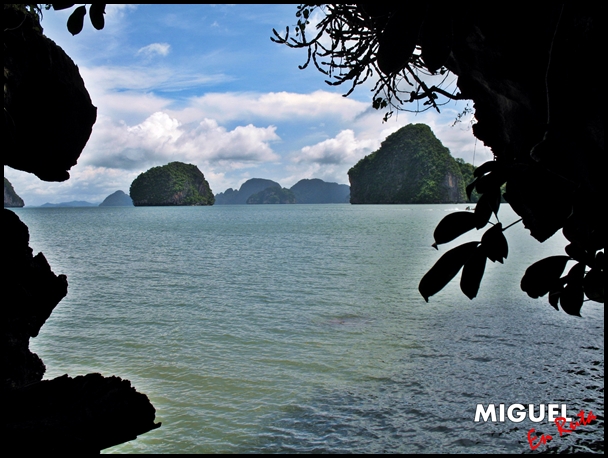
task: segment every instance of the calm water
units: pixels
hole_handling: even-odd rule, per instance
[[[44,253],[55,272],[68,275],[69,291],[31,345],[48,366],[46,378],[95,372],[127,378],[151,399],[163,427],[108,451],[121,453],[374,452],[529,452],[526,435],[529,428],[555,436],[549,446],[559,450],[591,446],[604,438],[604,306],[586,303],[582,319],[554,311],[545,300],[531,300],[518,288],[525,266],[565,246],[561,234],[540,245],[519,224],[506,232],[511,248],[505,266],[489,263],[479,296],[472,302],[460,293],[457,279],[426,304],[417,291],[419,279],[447,248],[431,249],[434,225],[456,206],[271,205],[158,208],[26,208],[14,210],[30,228],[33,251]],[[567,403],[569,414],[592,410],[599,420],[560,438],[553,423],[474,423],[477,403]],[[509,207],[500,208],[504,225],[517,219]]]

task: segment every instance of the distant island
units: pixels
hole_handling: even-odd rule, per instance
[[[289,189],[283,187],[278,183],[268,179],[254,178],[243,183],[239,190],[229,189],[215,196],[217,205],[242,204],[272,204],[277,203],[300,204],[343,203],[349,203],[350,187],[347,185],[328,182],[318,179],[302,179]]]
[[[302,179],[289,189],[294,193],[296,199],[296,203],[309,204],[336,203],[349,203],[350,195],[350,187],[345,184],[340,184],[333,182],[328,182],[318,179]]]
[[[252,178],[242,184],[239,190],[235,190],[229,187],[225,192],[217,194],[215,197],[215,203],[218,205],[223,205],[246,204],[249,197],[268,188],[275,187],[281,187],[279,183],[271,180],[258,178]]]
[[[270,187],[251,196],[247,199],[247,204],[296,204],[296,199],[294,194],[291,190],[278,186]]]
[[[105,198],[103,202],[98,205],[101,206],[133,206],[133,202],[130,196],[125,193],[121,190],[119,190]]]
[[[404,204],[427,203],[453,203],[466,201],[465,183],[459,165],[449,152],[435,136],[429,126],[422,124],[411,124],[403,127],[387,137],[378,150],[360,160],[348,173],[351,186],[351,195],[350,202],[354,204]]]
[[[14,189],[12,185],[6,177],[4,177],[4,207],[23,207],[24,203],[23,199],[19,196],[17,194]]]
[[[130,187],[130,195],[135,206],[201,206],[214,204],[215,198],[206,179],[197,166],[180,162],[172,162],[163,166],[154,167],[139,175],[132,183]]]
[[[64,207],[96,207],[99,205],[98,204],[85,201],[69,201],[71,202],[52,203],[48,203],[48,202],[40,206],[43,207],[49,207],[53,208]]]

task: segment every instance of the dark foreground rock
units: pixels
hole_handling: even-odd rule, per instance
[[[71,378],[66,375],[50,380],[42,381],[3,393],[2,397],[3,413],[3,431],[9,443],[15,444],[18,448],[10,448],[25,453],[42,453],[46,454],[72,452],[91,453],[135,439],[139,435],[159,427],[161,423],[154,423],[155,410],[145,395],[137,392],[128,381],[115,376],[107,377],[95,373]]]
[[[4,432],[4,445],[10,450],[18,450],[22,453],[31,452],[97,452],[105,448],[133,439],[138,435],[159,427],[161,423],[154,423],[155,409],[144,394],[138,393],[127,380],[93,374],[71,378],[66,375],[57,379],[41,381],[46,369],[41,359],[29,349],[29,340],[39,334],[41,328],[57,305],[68,292],[67,276],[54,274],[42,252],[34,256],[29,244],[29,233],[27,227],[11,210],[3,209],[3,236],[4,284],[9,286],[3,293],[2,319],[0,323],[0,400],[2,407],[1,427]]]
[[[0,424],[3,434],[3,449],[12,455],[94,452],[132,439],[159,426],[154,423],[155,410],[145,395],[136,392],[126,380],[93,374],[72,378],[65,376],[52,380],[42,380],[46,368],[41,359],[29,349],[29,340],[37,335],[55,307],[67,295],[68,285],[66,275],[55,275],[42,252],[35,255],[29,245],[29,230],[11,210],[3,209],[3,281],[2,304],[0,322],[0,398],[2,417]],[[5,4],[2,18],[4,30],[4,108],[3,152],[4,165],[31,173],[46,181],[63,181],[69,178],[69,170],[77,161],[89,137],[96,118],[96,112],[75,64],[56,44],[44,36],[33,5]]]

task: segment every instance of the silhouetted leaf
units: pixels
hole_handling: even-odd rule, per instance
[[[474,214],[476,218],[476,228],[481,229],[487,224],[491,217],[492,213],[497,214],[500,203],[500,188],[489,190],[482,195],[476,205]]]
[[[475,228],[476,219],[474,213],[464,211],[466,212],[458,212],[450,213],[441,220],[434,231],[434,242],[433,247],[437,248],[437,245],[449,242],[472,229]]]
[[[91,22],[95,29],[100,30],[104,29],[105,22],[104,18],[105,10],[105,4],[97,4],[93,3],[95,4],[91,4],[89,11],[89,15]]]
[[[481,244],[486,254],[487,258],[493,262],[497,261],[503,264],[503,260],[507,258],[508,254],[508,244],[503,232],[501,223],[498,223],[486,231],[482,237]]]
[[[486,255],[482,246],[480,245],[475,250],[464,265],[460,283],[460,287],[463,293],[471,300],[477,295],[482,278],[484,274],[486,262]]]
[[[493,160],[484,163],[475,169],[473,173],[474,177],[480,177],[490,172],[496,168],[497,164],[497,162]]]
[[[604,303],[604,271],[600,269],[596,268],[592,268],[585,276],[583,281],[584,293],[589,299],[600,303]]]
[[[480,242],[469,242],[454,248],[445,253],[425,275],[421,280],[419,286],[419,291],[427,302],[429,297],[435,294],[445,287],[449,282],[460,270],[467,261]]]
[[[471,196],[473,191],[475,190],[476,182],[478,180],[475,180],[466,186],[466,193],[469,201],[471,200]]]
[[[565,248],[565,252],[572,258],[577,261],[581,262],[585,262],[586,258],[587,258],[587,254],[583,248],[579,245],[575,243],[569,243]]]
[[[563,288],[560,284],[559,288],[550,291],[549,293],[548,300],[550,304],[555,310],[559,310],[558,304],[561,293],[563,290]]]
[[[560,295],[560,305],[565,312],[571,315],[580,316],[580,312],[584,299],[583,281],[584,277],[585,267],[584,263],[576,263],[570,270],[567,276],[567,283]]]
[[[563,255],[558,255],[545,258],[533,264],[527,268],[520,285],[522,290],[527,293],[530,297],[535,298],[543,296],[552,290],[558,287],[560,278],[570,257]]]
[[[62,10],[65,9],[70,8],[75,5],[73,4],[52,4],[53,9],[56,11]]]
[[[86,10],[85,6],[81,6],[77,8],[73,12],[68,19],[67,24],[68,31],[73,35],[80,33],[83,27],[84,16],[86,15]]]

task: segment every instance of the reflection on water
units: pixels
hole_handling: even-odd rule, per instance
[[[530,300],[518,287],[526,266],[566,245],[559,235],[542,245],[530,238],[520,224],[506,231],[511,248],[505,265],[488,264],[478,297],[470,302],[459,290],[457,278],[426,304],[417,291],[419,280],[441,254],[462,240],[436,251],[431,248],[433,227],[453,206],[401,206],[299,205],[148,208],[19,209],[15,211],[30,228],[33,251],[43,251],[55,272],[68,274],[69,291],[31,346],[47,363],[47,377],[96,371],[126,377],[155,404],[161,428],[108,451],[130,453],[304,452],[345,453],[471,452],[528,453],[527,430],[554,435],[553,441],[537,450],[574,451],[603,449],[604,307],[590,303],[583,306],[583,319],[554,311],[544,300]],[[561,438],[550,423],[475,423],[476,404],[529,404],[566,403],[572,417],[580,410],[594,411],[597,421]],[[518,218],[504,205],[500,213],[505,226]],[[479,239],[481,233],[470,233],[466,240]]]

